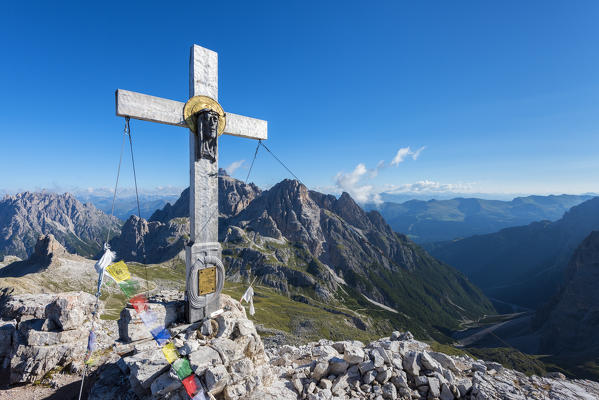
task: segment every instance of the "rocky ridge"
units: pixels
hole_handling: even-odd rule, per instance
[[[39,235],[46,234],[53,234],[57,240],[70,252],[85,256],[93,256],[97,254],[105,240],[109,228],[114,236],[120,232],[120,223],[118,219],[107,215],[90,204],[84,204],[80,202],[70,193],[58,194],[47,192],[38,193],[24,192],[12,196],[8,195],[0,200],[0,255],[13,255],[23,259],[32,254]]]
[[[228,175],[225,170],[221,168],[218,172],[219,212],[220,216],[228,217],[237,214],[245,208],[248,204],[263,192],[253,183],[246,184]],[[150,222],[156,221],[166,223],[174,218],[187,218],[189,215],[189,188],[186,188],[174,204],[167,203],[162,209],[155,211],[149,219]]]
[[[379,304],[397,316],[399,326],[408,326],[420,335],[427,331],[442,333],[432,326],[456,328],[459,320],[476,318],[483,314],[494,312],[490,302],[462,275],[450,267],[437,261],[403,235],[394,233],[377,211],[364,212],[346,192],[338,198],[309,190],[297,181],[285,180],[262,192],[252,186],[221,174],[219,178],[219,201],[220,205],[219,234],[228,281],[242,281],[256,278],[260,284],[272,287],[284,295],[304,301],[324,302],[354,300],[365,303],[361,308]],[[110,243],[118,255],[126,260],[150,263],[165,261],[181,253],[189,234],[187,192],[183,192],[182,197],[173,205],[156,212],[149,222],[132,217],[125,223],[121,236]],[[360,318],[351,323],[366,330],[369,325]]]
[[[178,255],[183,251],[185,243],[189,238],[190,231],[189,224],[189,188],[186,188],[174,204],[168,203],[161,209],[154,212],[148,221],[135,215],[130,216],[123,226],[121,235],[110,241],[112,249],[116,251],[119,256],[127,260],[150,263],[159,263],[169,260]],[[218,177],[219,191],[219,218],[226,218],[236,214],[242,210],[252,201],[261,194],[261,190],[253,184],[246,184],[227,175],[226,170],[220,169]]]

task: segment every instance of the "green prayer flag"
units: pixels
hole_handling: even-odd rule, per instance
[[[125,281],[119,282],[119,285],[124,294],[129,298],[133,297],[137,292],[139,289],[139,283],[136,281],[130,279]]]
[[[176,373],[179,379],[182,380],[192,374],[192,370],[189,361],[185,358],[178,358],[172,365],[172,366]]]

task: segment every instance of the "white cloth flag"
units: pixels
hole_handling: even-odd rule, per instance
[[[116,253],[111,251],[109,246],[106,243],[104,246],[105,251],[101,258],[96,262],[95,266],[94,266],[99,275],[98,280],[97,292],[96,296],[100,296],[101,285],[102,285],[105,268],[113,262],[116,256]]]
[[[245,301],[249,303],[250,304],[250,308],[249,312],[252,317],[255,313],[255,311],[253,303],[254,290],[253,289],[250,285],[242,297],[240,301]]]

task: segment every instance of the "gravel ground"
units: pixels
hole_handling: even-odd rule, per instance
[[[69,374],[57,374],[52,379],[56,385],[56,389],[45,385],[26,385],[16,386],[9,389],[0,388],[0,400],[40,400],[44,399],[49,400],[67,400],[78,399],[79,392],[81,381],[81,376]],[[82,400],[86,398],[84,389],[84,394]]]

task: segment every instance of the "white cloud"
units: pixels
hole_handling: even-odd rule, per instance
[[[385,161],[384,160],[380,160],[377,164],[375,168],[368,171],[369,177],[371,178],[375,178],[378,174],[380,170],[386,167]]]
[[[420,155],[420,154],[426,147],[427,146],[423,146],[421,147],[413,153],[412,154],[412,158],[413,160],[417,160]]]
[[[443,183],[426,180],[422,180],[414,183],[398,185],[389,185],[384,192],[389,194],[412,193],[435,193],[454,192],[467,193],[472,191],[474,184],[472,183]]]
[[[244,164],[245,160],[244,159],[242,160],[235,161],[225,168],[228,174],[232,176],[238,168],[239,169]]]
[[[413,154],[410,149],[410,147],[406,147],[404,148],[400,148],[397,152],[397,153],[391,162],[391,166],[396,166],[400,163],[404,161],[408,155]]]
[[[349,193],[357,202],[362,203],[370,202],[381,203],[380,193],[384,191],[365,181],[367,179],[372,179],[376,178],[381,170],[389,166],[396,166],[405,160],[410,155],[414,161],[427,146],[423,146],[414,152],[408,147],[400,148],[391,162],[388,165],[384,160],[380,160],[374,168],[368,169],[364,163],[357,164],[353,171],[348,173],[341,171],[336,174],[335,178],[335,186],[331,188],[322,188],[327,192],[338,194],[345,191]]]
[[[377,194],[373,192],[374,187],[372,185],[364,184],[360,184],[360,182],[365,175],[370,175],[377,169],[369,171],[363,163],[359,163],[352,172],[347,173],[343,172],[339,172],[335,177],[335,187],[333,191],[338,193],[342,191],[348,192],[357,202],[363,203],[371,201],[380,201]]]
[[[405,161],[408,156],[411,156],[413,160],[417,160],[422,152],[426,147],[425,145],[413,152],[409,146],[408,147],[400,148],[391,162],[391,166],[398,166],[401,162]]]

